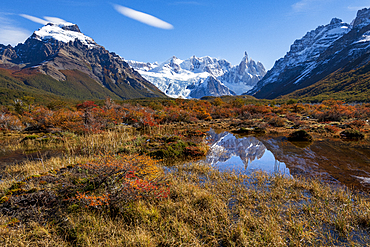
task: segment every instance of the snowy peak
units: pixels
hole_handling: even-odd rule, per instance
[[[320,26],[316,29],[307,33],[303,38],[295,41],[291,47],[291,48],[286,57],[290,57],[290,63],[304,62],[308,57],[314,57],[318,56],[321,52],[332,44],[338,39],[350,31],[350,25],[342,22],[340,19],[334,18],[328,25],[324,26]],[[298,57],[300,59],[294,59]]]
[[[357,16],[351,24],[344,23],[341,19],[333,18],[328,25],[321,26],[309,32],[302,38],[297,40],[292,44],[289,52],[282,58],[275,62],[274,66],[266,75],[252,90],[247,93],[258,98],[273,98],[290,93],[294,91],[308,86],[322,79],[329,74],[334,72],[350,63],[356,64],[361,60],[366,64],[370,45],[370,25],[370,9],[363,9],[357,12]]]
[[[190,96],[193,98],[201,98],[205,96],[213,96],[217,97],[225,95],[235,95],[235,93],[233,92],[228,88],[221,82],[213,76],[211,75],[204,80],[200,80],[198,87],[194,88],[195,89],[191,91]]]
[[[247,52],[245,52],[245,55],[240,63],[237,67],[238,68],[237,71],[238,75],[242,75],[246,74],[259,76],[261,80],[266,73],[265,69],[262,63],[260,62],[256,62],[252,59],[249,60],[249,58]]]
[[[125,61],[132,67],[136,69],[136,70],[143,71],[147,71],[152,70],[157,67],[159,66],[157,62],[153,63],[149,63],[139,62],[131,60],[129,60]]]
[[[370,24],[370,9],[365,8],[363,9],[358,11],[357,16],[353,22],[353,27],[357,28],[365,26],[369,24]]]
[[[68,24],[62,24],[48,23],[37,31],[35,31],[31,37],[31,39],[35,39],[40,41],[44,41],[48,42],[50,40],[55,40],[60,42],[67,43],[75,41],[77,38],[81,43],[90,47],[93,47],[97,45],[93,39],[89,37],[84,35],[76,24],[66,23]]]
[[[203,57],[199,57],[193,56],[186,60],[182,60],[174,56],[160,65],[154,64],[131,61],[127,61],[130,66],[139,71],[142,76],[157,86],[161,90],[171,97],[198,98],[211,95],[216,96],[241,94],[251,89],[265,74],[265,69],[261,62],[256,62],[249,58],[246,52],[239,65],[233,66],[228,61],[207,56]]]
[[[332,25],[339,24],[343,22],[341,19],[337,18],[333,18],[330,23],[329,25]]]

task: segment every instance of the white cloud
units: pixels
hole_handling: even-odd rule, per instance
[[[25,14],[20,14],[20,16],[32,21],[36,23],[39,23],[45,25],[49,23],[59,24],[72,25],[72,23],[66,21],[60,18],[56,17],[50,17],[44,16],[43,19],[29,15]]]
[[[23,42],[30,36],[30,32],[22,28],[16,27],[9,19],[2,17],[0,17],[0,44],[8,45],[9,44],[13,46]]]
[[[45,20],[37,17],[32,16],[25,14],[20,14],[20,16],[27,19],[32,21],[36,23],[39,23],[45,25],[49,22]]]
[[[297,13],[301,12],[314,11],[322,10],[324,6],[335,1],[336,0],[301,0],[292,5],[292,7],[293,11]]]
[[[175,28],[171,24],[151,15],[141,12],[122,6],[118,5],[113,5],[116,10],[117,11],[121,14],[125,16],[143,23],[151,26],[163,29],[171,29]]]
[[[54,17],[49,17],[45,16],[44,18],[49,22],[57,24],[73,25],[73,23],[68,22],[60,18]]]
[[[0,16],[0,44],[10,45],[14,46],[25,41],[25,40],[33,33],[27,30],[16,26],[12,21],[12,20],[3,16]],[[50,22],[58,24],[72,24],[64,20],[56,17],[43,17],[44,19],[25,14],[20,14],[20,16],[27,19],[40,24],[45,25]],[[8,14],[11,15],[15,15],[13,14]]]
[[[0,43],[3,44],[7,45],[9,44],[13,46],[15,46],[19,43],[21,43],[25,41],[29,36],[29,32],[26,30],[19,28],[8,26],[2,26],[0,29]]]

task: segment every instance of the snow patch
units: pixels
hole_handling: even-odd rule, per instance
[[[35,39],[42,41],[45,40],[53,39],[64,43],[68,43],[71,41],[79,40],[83,44],[91,48],[97,45],[93,39],[87,36],[86,36],[80,32],[67,30],[63,29],[63,27],[70,26],[74,26],[69,24],[65,25],[67,24],[57,24],[49,23],[37,31],[34,32],[35,36]]]

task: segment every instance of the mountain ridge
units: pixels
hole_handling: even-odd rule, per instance
[[[254,88],[246,93],[255,97],[271,99],[279,97],[307,87],[323,79],[330,74],[351,64],[352,69],[359,67],[369,62],[369,52],[370,32],[370,9],[364,9],[357,12],[357,16],[350,25],[337,18],[333,18],[329,24],[324,26],[320,26],[314,30],[309,32],[302,38],[295,41],[291,47],[289,52],[282,58],[276,61],[272,69],[268,71],[264,78],[258,82]]]
[[[138,70],[141,75],[155,85],[170,97],[174,97],[191,98],[195,97],[200,98],[206,96],[212,96],[235,95],[240,94],[251,88],[264,76],[266,72],[262,63],[256,62],[248,57],[247,52],[238,65],[231,65],[226,59],[218,59],[207,56],[203,57],[192,56],[192,57],[183,61],[175,56],[160,64],[156,63],[146,63],[134,61],[127,61],[129,65]],[[201,94],[199,93],[206,85],[202,84],[211,81],[217,90],[205,91]]]
[[[0,67],[12,70],[19,70],[30,69],[51,77],[52,79],[61,83],[65,83],[68,79],[63,71],[78,71],[86,75],[87,80],[77,82],[79,83],[86,82],[88,87],[94,88],[99,91],[98,95],[105,95],[110,98],[113,94],[115,98],[124,99],[147,97],[166,97],[161,91],[145,79],[128,65],[121,57],[114,53],[106,50],[103,46],[99,45],[91,38],[84,35],[76,24],[57,24],[49,23],[44,26],[35,32],[23,43],[19,44],[16,47],[0,45]],[[78,88],[76,82],[72,83]],[[92,99],[85,94],[87,99]],[[111,92],[107,95],[107,90]],[[63,95],[63,91],[58,93]]]

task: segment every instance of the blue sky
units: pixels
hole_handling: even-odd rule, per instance
[[[2,0],[0,4],[0,43],[14,45],[23,41],[43,25],[20,16],[27,15],[44,19],[48,17],[56,17],[77,24],[83,33],[91,37],[99,44],[127,59],[148,62],[163,62],[174,55],[182,59],[186,59],[194,55],[199,57],[207,55],[213,57],[226,59],[233,64],[238,64],[246,51],[253,60],[261,61],[267,69],[271,68],[276,60],[284,56],[295,39],[301,38],[304,34],[320,25],[328,24],[333,17],[337,17],[349,23],[355,18],[357,10],[370,6],[370,0],[267,0],[261,1],[233,0],[110,0]]]

